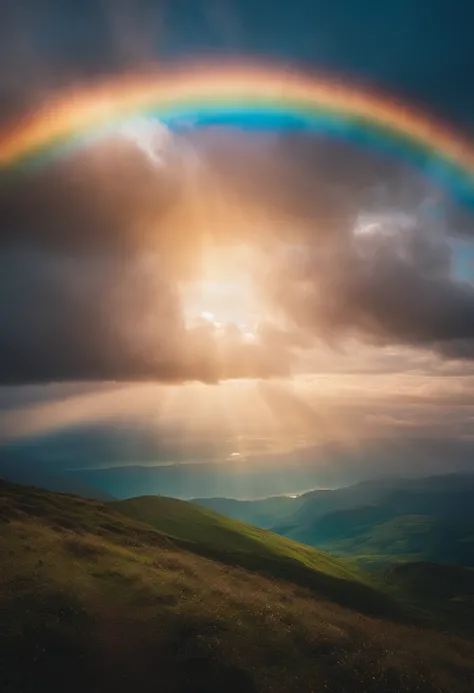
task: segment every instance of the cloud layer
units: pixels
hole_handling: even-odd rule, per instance
[[[474,287],[457,277],[450,238],[452,232],[469,236],[470,220],[415,172],[352,147],[302,135],[252,136],[219,129],[170,138],[158,161],[129,136],[117,133],[42,169],[4,178],[0,191],[0,319],[1,383],[65,380],[107,380],[218,381],[226,378],[285,376],[302,369],[302,351],[306,368],[311,361],[307,355],[321,343],[334,344],[351,336],[370,343],[399,344],[432,349],[449,358],[474,356]],[[252,278],[270,317],[260,320],[254,341],[246,342],[243,328],[229,323],[223,330],[209,324],[188,324],[180,290],[183,282],[200,280],[207,248],[243,244],[253,247],[262,259]]]

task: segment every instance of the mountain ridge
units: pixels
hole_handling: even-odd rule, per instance
[[[243,503],[239,501],[211,498],[194,500],[205,507],[214,508],[237,519],[250,521],[293,539],[341,556],[356,557],[365,554],[371,555],[374,562],[402,558],[424,559],[474,565],[474,474],[450,474],[415,478],[395,478],[366,481],[340,489],[310,492],[299,497],[295,503],[274,499],[271,506],[263,501]],[[410,546],[410,518],[417,517],[431,532],[426,534],[424,547]],[[413,539],[418,530],[413,523]]]

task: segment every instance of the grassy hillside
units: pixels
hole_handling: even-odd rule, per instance
[[[294,564],[335,577],[348,580],[362,579],[361,575],[352,564],[268,531],[226,517],[215,512],[185,501],[157,496],[149,496],[110,503],[112,508],[128,516],[146,523],[151,526],[189,544],[195,550],[213,554],[231,560],[241,561],[257,559],[259,566],[276,562]]]
[[[386,582],[398,589],[400,594],[405,598],[409,598],[430,613],[436,613],[437,619],[444,628],[462,628],[466,632],[473,632],[474,616],[474,569],[461,566],[420,561],[416,562],[399,563],[389,566],[385,576]]]
[[[169,498],[151,496],[110,503],[111,507],[128,516],[145,523],[173,537],[180,545],[204,556],[217,559],[230,565],[239,566],[274,577],[290,580],[302,586],[313,589],[339,603],[370,613],[385,613],[395,617],[398,611],[397,605],[374,582],[360,572],[353,563],[343,560],[280,536],[276,534],[226,517],[191,503]]]
[[[2,483],[0,487],[0,691],[7,693],[84,693],[129,693],[134,687],[145,693],[213,693],[219,691],[258,693],[329,691],[340,693],[468,693],[474,673],[474,645],[468,641],[362,614],[339,605],[291,581],[263,575],[191,552],[193,541],[178,540],[101,503]],[[181,508],[177,519],[174,503],[167,508],[176,515],[168,521],[176,527],[185,525]],[[244,539],[242,554],[251,549]],[[197,549],[199,532],[193,530]]]

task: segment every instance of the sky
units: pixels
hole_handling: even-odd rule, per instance
[[[474,470],[474,213],[407,163],[349,144],[297,131],[248,132],[235,127],[193,128],[177,133],[146,117],[135,117],[104,136],[35,171],[0,180],[0,471],[15,468],[75,477],[121,496],[151,491],[187,497],[219,494],[252,497],[339,485],[385,474],[419,474]],[[3,0],[0,12],[0,137],[69,89],[135,72],[236,61],[274,65],[342,79],[351,86],[396,96],[474,140],[474,48],[470,31],[474,10],[460,0],[407,0],[382,4],[373,0],[307,1],[233,0]]]

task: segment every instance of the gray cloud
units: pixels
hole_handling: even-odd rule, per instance
[[[272,347],[267,340],[248,345],[237,327],[229,327],[225,339],[216,340],[215,330],[209,326],[186,328],[176,284],[168,275],[162,261],[156,256],[114,256],[110,254],[79,258],[34,250],[10,249],[5,250],[0,260],[0,324],[2,328],[0,334],[0,381],[5,384],[12,383],[78,380],[150,380],[173,382],[199,380],[210,382],[237,377],[264,377],[289,373],[285,349]]]
[[[419,217],[390,212],[365,216],[363,226],[354,225],[352,237],[335,238],[322,249],[309,244],[301,247],[299,254],[286,254],[277,272],[278,279],[270,280],[268,286],[275,302],[284,307],[288,315],[300,327],[329,340],[350,334],[375,343],[390,343],[435,348],[449,358],[472,358],[474,354],[474,287],[457,279],[452,271],[451,252],[447,237],[436,228],[436,224]]]

